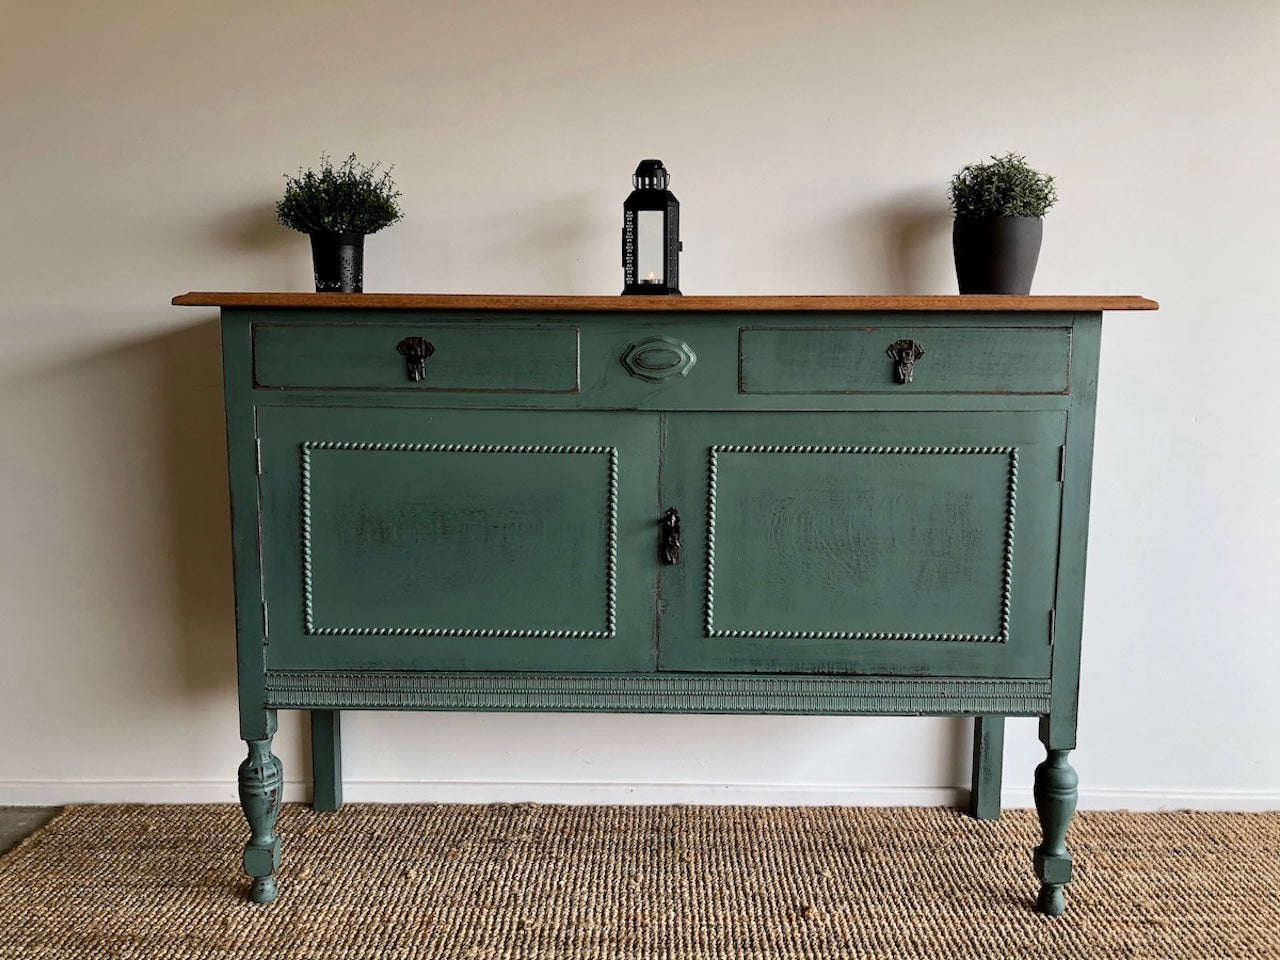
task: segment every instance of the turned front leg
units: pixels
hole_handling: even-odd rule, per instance
[[[1050,916],[1059,916],[1066,910],[1063,889],[1071,877],[1072,859],[1065,845],[1067,829],[1076,808],[1078,795],[1078,776],[1067,760],[1068,750],[1049,749],[1046,760],[1035,769],[1034,799],[1042,830],[1042,844],[1035,849],[1033,861],[1041,886],[1036,906],[1037,910]]]
[[[281,805],[283,777],[281,761],[271,753],[271,739],[248,740],[248,758],[240,765],[238,778],[240,801],[252,833],[244,851],[243,862],[245,872],[254,877],[249,896],[254,902],[267,903],[274,899],[277,890],[274,875],[280,864],[280,841],[275,828]]]

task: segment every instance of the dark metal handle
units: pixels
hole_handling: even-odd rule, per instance
[[[680,519],[678,512],[675,508],[669,508],[660,520],[660,551],[662,563],[666,565],[679,565],[681,558]]]
[[[434,354],[434,345],[419,335],[402,339],[397,346],[397,351],[406,358],[407,372],[408,378],[413,381],[422,381],[425,377],[425,360]]]
[[[914,363],[925,355],[924,347],[916,341],[909,339],[900,339],[891,344],[886,352],[890,358],[894,360],[894,379],[896,384],[909,384],[913,382],[913,373]]]

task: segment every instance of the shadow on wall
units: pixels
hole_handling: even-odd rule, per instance
[[[40,563],[54,563],[60,587],[77,605],[67,622],[100,624],[94,639],[111,668],[130,678],[132,696],[190,697],[194,694],[224,694],[234,688],[235,662],[229,519],[218,322],[207,318],[195,324],[101,350],[65,355],[57,362],[5,383],[5,394],[29,412],[30,430],[17,437],[30,473],[25,480],[32,502],[57,511],[58,523],[27,571],[15,571],[18,582],[30,576],[34,590],[42,589]]]
[[[866,238],[883,238],[881,246],[882,261],[876,271],[883,279],[875,293],[906,295],[956,292],[950,237],[953,217],[946,201],[934,191],[921,190],[902,194],[888,201],[855,213],[847,220],[845,226],[861,257],[868,253],[862,246]]]
[[[180,650],[183,687],[225,690],[234,684],[234,612],[231,565],[230,518],[221,373],[220,325],[216,319],[206,319],[192,326],[176,329],[140,346],[153,352],[160,372],[162,405],[155,412],[157,433],[163,448],[164,482],[170,491],[169,527],[174,564],[172,585],[177,606],[180,635],[172,638]]]
[[[165,555],[172,558],[169,581],[177,631],[162,641],[175,645],[179,674],[175,685],[188,693],[224,694],[235,687],[235,630],[229,505],[221,359],[221,331],[216,309],[210,309],[204,318],[126,347],[121,352],[150,367],[156,379],[156,402],[149,412],[161,474],[153,480],[164,491],[167,513]],[[257,203],[228,211],[208,226],[209,235],[218,245],[242,254],[249,253],[258,275],[244,279],[243,288],[310,290],[313,283],[307,238],[278,224],[273,203]],[[182,322],[205,312],[173,308]]]
[[[593,257],[599,244],[608,245],[610,236],[615,238],[618,290],[590,290],[594,294],[619,293],[622,285],[620,204],[617,225],[610,232],[599,227],[600,207],[594,194],[581,193],[574,196],[539,203],[531,202],[522,205],[518,212],[483,225],[491,242],[476,254],[483,257],[491,253],[497,260],[511,262],[523,261],[524,267],[511,281],[520,288],[550,292],[574,291],[592,287],[594,262],[586,269],[582,264],[584,251],[590,251]]]
[[[276,219],[274,203],[259,203],[228,211],[208,227],[209,238],[220,246],[240,254],[253,254],[251,258],[240,256],[237,262],[252,263],[255,274],[237,285],[238,289],[295,290],[307,291],[313,289],[314,279],[312,271],[309,241],[306,236],[283,226]]]

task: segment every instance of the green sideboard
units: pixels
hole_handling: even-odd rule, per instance
[[[1044,840],[1034,853],[1041,911],[1060,914],[1072,864],[1063,840],[1076,802],[1076,776],[1066,758],[1074,746],[1094,410],[1102,311],[1156,308],[1140,297],[702,297],[664,298],[192,293],[175,304],[221,307],[235,572],[241,734],[249,746],[238,780],[251,835],[243,857],[256,902],[275,897],[282,770],[270,747],[278,709],[311,710],[316,807],[334,810],[341,802],[340,712],[347,709],[683,712],[975,716],[973,814],[998,816],[1003,718],[1038,715],[1047,757],[1033,780]]]

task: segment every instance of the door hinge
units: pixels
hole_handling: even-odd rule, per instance
[[[261,476],[263,472],[262,445],[260,438],[255,438],[256,450],[256,465],[257,475]]]
[[[1059,475],[1058,479],[1061,484],[1065,479],[1065,444],[1059,447]]]
[[[1049,642],[1050,646],[1054,646],[1056,639],[1056,607],[1049,610]]]
[[[263,635],[265,645],[269,636],[269,616],[268,605],[266,601],[262,601],[261,605],[262,613]]]

